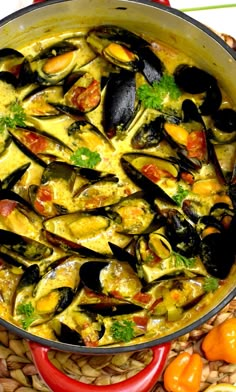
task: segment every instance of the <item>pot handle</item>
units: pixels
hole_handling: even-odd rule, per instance
[[[99,392],[149,392],[158,380],[164,367],[171,345],[169,342],[152,348],[153,357],[150,363],[142,370],[137,374],[124,381],[114,384],[105,386],[101,386],[86,384],[73,379],[63,373],[59,370],[50,362],[48,357],[49,347],[42,346],[34,342],[29,342],[30,347],[34,362],[42,378],[53,392]]]
[[[163,5],[168,6],[170,7],[171,5],[169,1],[170,0],[152,0],[150,1],[155,2]]]

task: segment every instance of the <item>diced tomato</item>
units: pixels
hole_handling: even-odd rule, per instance
[[[152,297],[151,294],[146,293],[142,293],[140,292],[138,293],[133,296],[133,300],[134,300],[141,303],[146,304],[147,304],[151,301]]]
[[[41,186],[38,191],[37,195],[37,199],[38,198],[42,201],[52,201],[53,199],[53,194],[52,189],[48,186]]]
[[[110,294],[114,297],[118,299],[123,299],[123,297],[119,291],[117,290],[112,290]]]
[[[8,200],[1,200],[0,203],[0,215],[4,217],[6,217],[10,215],[10,214],[15,208],[17,204],[17,202],[16,201]]]
[[[100,84],[97,80],[93,80],[87,88],[80,87],[76,87],[73,92],[71,100],[73,105],[73,106],[77,107],[80,111],[85,112],[89,111],[96,107],[99,103],[101,98],[100,88]]]
[[[46,149],[48,144],[47,140],[44,136],[38,135],[34,133],[30,132],[27,132],[24,137],[26,145],[29,147],[32,152],[36,154],[39,153],[44,152]]]
[[[40,186],[37,193],[36,199],[34,202],[34,207],[37,211],[39,214],[48,216],[47,206],[48,205],[44,203],[51,202],[53,199],[53,193],[52,189],[48,186]]]
[[[141,172],[152,181],[154,182],[158,182],[161,178],[169,178],[173,176],[168,172],[165,170],[159,168],[153,164],[147,164],[142,167]]]
[[[182,180],[188,184],[191,185],[194,183],[194,177],[191,173],[187,172],[182,172],[181,175]]]
[[[133,319],[134,323],[141,329],[146,330],[147,328],[148,321],[148,317],[146,316],[134,316]]]
[[[189,158],[193,158],[204,159],[204,157],[206,154],[206,142],[205,135],[203,131],[192,131],[188,136],[187,142],[187,146],[186,147],[188,152],[188,156]]]

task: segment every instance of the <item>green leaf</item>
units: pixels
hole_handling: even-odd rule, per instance
[[[177,193],[174,195],[173,195],[172,199],[176,202],[178,206],[181,206],[184,199],[188,196],[189,192],[188,190],[183,188],[180,184],[178,184]]]
[[[9,114],[8,114],[4,116],[0,116],[0,132],[3,132],[5,129],[10,128],[14,128],[17,126],[21,127],[25,126],[26,116],[23,109],[19,103],[17,102],[19,101],[13,101],[9,106]]]
[[[177,267],[181,267],[185,266],[186,268],[190,268],[194,267],[196,263],[196,259],[194,258],[187,258],[184,256],[178,253],[173,251],[174,252],[172,252],[175,257],[176,268]]]
[[[100,161],[101,163],[101,158],[99,153],[91,151],[91,150],[85,147],[80,147],[82,148],[79,148],[72,154],[70,158],[73,164],[74,164],[81,167],[89,168],[93,169]]]
[[[20,315],[24,316],[26,317],[22,317],[20,321],[23,328],[23,329],[27,329],[32,323],[36,318],[36,317],[34,314],[35,309],[34,308],[31,302],[27,303],[23,303],[19,305],[18,306],[16,310],[17,314]]]
[[[213,292],[217,290],[219,286],[219,279],[218,279],[214,277],[209,276],[204,279],[203,287],[206,292]]]
[[[28,317],[32,316],[32,315],[34,312],[34,308],[31,302],[27,303],[23,303],[19,305],[18,306],[16,310],[17,310],[17,314],[24,315]]]
[[[169,99],[176,100],[180,97],[181,93],[177,85],[176,84],[172,75],[164,74],[159,82],[155,81],[151,85],[145,84],[140,86],[137,91],[137,96],[142,102],[145,108],[160,109],[162,108],[165,99]]]
[[[121,321],[114,321],[111,327],[111,332],[114,339],[118,341],[128,342],[133,339],[135,335],[134,330],[135,323],[131,321],[125,320]]]

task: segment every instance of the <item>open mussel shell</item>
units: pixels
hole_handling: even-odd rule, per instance
[[[169,122],[168,118],[164,125],[164,129],[163,133],[165,137],[170,144],[174,149],[177,149],[178,155],[191,165],[192,165],[195,170],[201,168],[202,164],[208,162],[208,153],[206,131],[206,127],[202,118],[196,105],[193,101],[189,99],[185,99],[182,104],[183,119],[179,122],[173,121],[171,117]]]
[[[62,113],[49,103],[51,102],[55,103],[63,99],[63,91],[61,86],[50,86],[45,88],[41,86],[31,92],[23,99],[22,104],[25,113],[29,116],[44,118],[47,118],[57,116]]]
[[[103,56],[109,61],[113,64],[120,67],[133,72],[142,69],[143,65],[137,54],[137,49],[143,46],[149,45],[148,42],[143,39],[135,34],[125,29],[118,26],[110,25],[101,25],[93,28],[88,32],[87,39],[88,44],[92,47],[95,52]]]
[[[90,254],[93,255],[99,254],[104,256],[111,255],[111,251],[108,242],[111,241],[124,247],[130,242],[130,236],[121,233],[117,233],[115,224],[107,216],[95,211],[96,215],[93,211],[85,213],[79,212],[57,216],[46,220],[43,225],[46,232],[46,235],[50,242],[54,241],[62,246],[66,246],[82,255]]]
[[[53,136],[47,133],[31,127],[29,128],[19,128],[11,129],[10,133],[14,141],[14,142],[23,153],[41,166],[46,167],[48,163],[56,159],[66,161],[70,161],[70,157],[73,151],[60,140]]]
[[[66,343],[78,345],[82,346],[84,345],[92,347],[98,346],[100,340],[104,334],[105,328],[102,319],[98,320],[97,315],[93,313],[87,312],[82,312],[77,309],[70,313],[72,313],[66,325],[64,321],[56,318],[52,320],[51,325],[54,332],[59,341]]]
[[[131,299],[135,294],[139,293],[142,287],[140,280],[137,275],[129,264],[130,263],[124,262],[120,263],[115,260],[108,261],[93,261],[87,262],[82,265],[80,269],[80,278],[85,287],[89,288],[90,290],[112,296],[119,299]]]
[[[182,277],[178,278],[180,279],[172,278],[151,283],[150,288],[147,292],[160,300],[153,304],[152,308],[152,312],[153,316],[165,317],[166,321],[175,321],[180,320],[183,316],[185,311],[187,311],[196,305],[202,298],[205,294],[204,283],[204,277],[192,277],[191,279]]]
[[[138,153],[125,153],[121,158],[121,164],[125,172],[130,179],[139,187],[146,192],[148,192],[155,198],[159,198],[165,202],[170,204],[175,205],[176,203],[173,198],[164,191],[161,186],[162,182],[166,180],[166,178],[173,181],[173,186],[179,174],[179,168],[178,164],[169,159],[164,158],[146,154]]]
[[[112,149],[114,148],[111,144],[109,139],[93,124],[87,120],[86,119],[82,119],[72,123],[69,127],[67,131],[69,136],[73,137],[73,143],[77,145],[78,147],[82,147],[86,146],[91,149],[91,150],[98,149],[99,146],[103,147],[105,145]]]
[[[145,194],[142,192],[137,192],[135,193],[123,198],[117,203],[111,206],[106,208],[107,214],[115,221],[116,225],[116,230],[122,233],[136,235],[149,231],[150,228],[151,232],[153,230],[156,213],[153,209],[154,205],[152,206],[145,198]]]
[[[66,80],[63,87],[64,93],[64,101],[66,105],[75,109],[82,113],[86,113],[91,111],[95,109],[99,105],[101,98],[101,92],[100,81],[94,78],[93,75],[88,72],[81,73],[76,73],[73,79],[73,74],[68,76],[72,78],[72,84],[71,86],[68,80]]]
[[[35,80],[39,83],[43,85],[49,85],[58,83],[66,77],[72,71],[76,64],[77,51],[78,47],[67,41],[61,41],[54,44],[43,50],[32,60],[31,65],[32,72],[35,74]]]
[[[0,231],[1,241],[1,246],[4,246],[4,248],[8,249],[15,254],[25,259],[29,262],[39,261],[51,255],[53,251],[50,247],[44,244],[27,237],[5,230],[1,229]]]

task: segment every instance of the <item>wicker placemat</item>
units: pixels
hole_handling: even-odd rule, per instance
[[[126,379],[137,373],[147,365],[151,359],[151,350],[145,350],[140,352],[101,356],[88,356],[56,351],[50,351],[49,355],[51,360],[57,367],[70,376],[85,383],[90,383],[98,385],[109,385]],[[49,392],[49,390],[40,378],[32,361],[27,341],[21,339],[0,326],[0,392]],[[167,364],[174,356],[183,351],[187,351],[190,353],[197,352],[203,357],[204,367],[202,375],[201,391],[203,391],[211,384],[223,382],[234,384],[236,381],[236,364],[228,364],[222,361],[209,362],[205,359],[201,349],[201,345],[202,339],[211,328],[229,318],[236,317],[236,297],[231,303],[224,308],[221,312],[199,328],[181,337],[172,343],[172,348],[168,358]],[[161,378],[153,390],[153,392],[165,392]]]
[[[98,385],[109,385],[127,379],[140,371],[151,361],[151,350],[147,350],[139,352],[102,356],[88,356],[55,351],[49,351],[50,360],[61,370],[70,376],[85,383],[90,383]],[[27,342],[0,326],[0,392],[49,392],[49,390],[40,377],[33,363]],[[236,317],[236,297],[232,302],[223,309],[219,314],[215,316],[200,328],[189,333],[172,342],[172,348],[168,357],[167,364],[175,356],[184,350],[190,353],[197,352],[203,357],[204,367],[202,375],[201,391],[204,391],[209,385],[224,382],[233,384],[236,383],[236,364],[228,364],[222,361],[209,362],[205,359],[201,349],[201,343],[204,336],[213,326],[218,324],[231,317]],[[236,51],[236,40],[231,36],[224,34],[217,34],[231,47]],[[165,392],[161,378],[154,388],[152,392]]]

